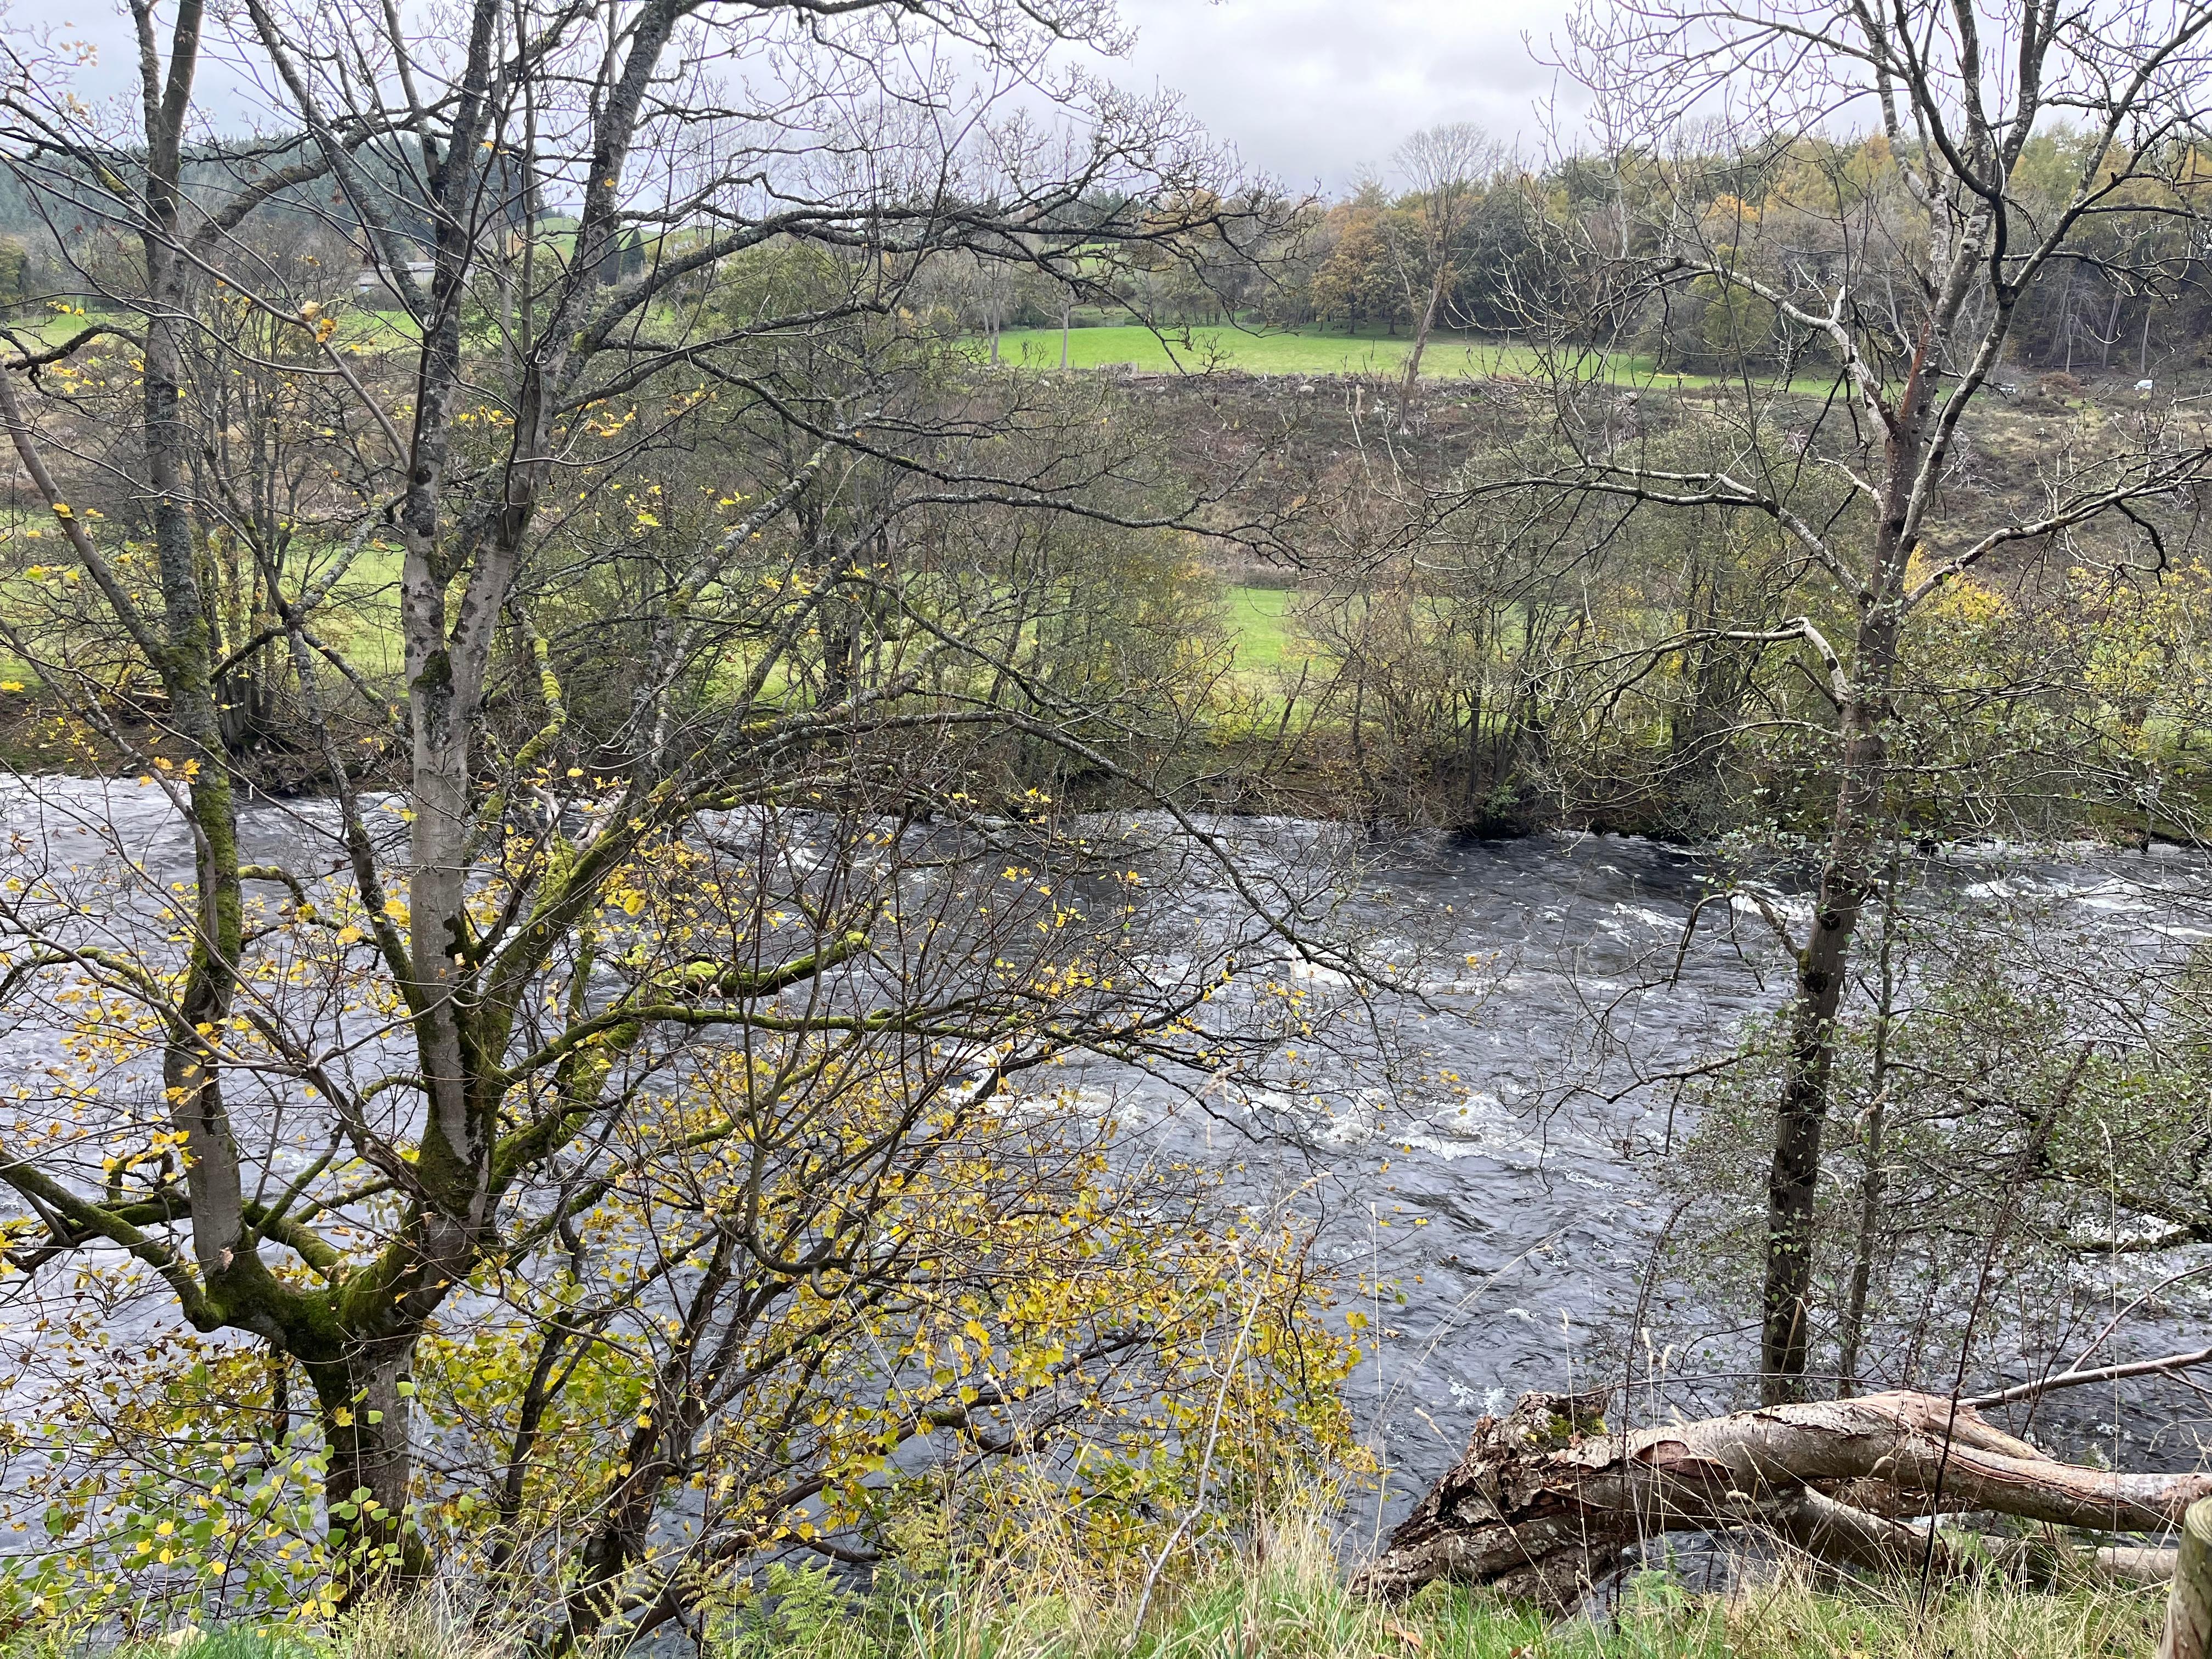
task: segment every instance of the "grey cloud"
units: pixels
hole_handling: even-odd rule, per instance
[[[1534,102],[1552,86],[1552,72],[1530,52],[1524,34],[1542,44],[1559,28],[1565,0],[1127,0],[1121,5],[1139,36],[1133,53],[1100,66],[1130,88],[1178,89],[1217,139],[1235,144],[1249,163],[1292,185],[1343,188],[1365,167],[1379,166],[1410,131],[1443,121],[1474,119],[1502,138],[1533,146],[1538,137]],[[80,92],[96,98],[125,94],[131,84],[130,33],[113,0],[5,0],[4,21],[12,32],[55,28],[98,43],[101,65],[76,77]],[[246,118],[254,104],[216,64],[209,65],[210,101]]]
[[[1553,72],[1531,52],[1524,34],[1541,46],[1559,28],[1564,0],[1121,0],[1124,15],[1139,31],[1135,51],[1108,70],[1130,84],[1176,88],[1217,137],[1235,143],[1248,161],[1287,180],[1341,187],[1365,165],[1379,163],[1410,131],[1445,120],[1475,120],[1504,139],[1532,143],[1538,137],[1534,102],[1552,84]]]

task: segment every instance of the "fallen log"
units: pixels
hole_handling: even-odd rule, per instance
[[[2099,1547],[2088,1553],[2087,1565],[2097,1575],[2118,1583],[2147,1585],[2169,1583],[2175,1575],[2179,1552],[2173,1548],[2133,1547]]]
[[[1607,1395],[1525,1395],[1506,1417],[1479,1419],[1465,1454],[1390,1535],[1385,1552],[1359,1576],[1370,1593],[1398,1598],[1436,1579],[1492,1588],[1558,1609],[1569,1606],[1647,1540],[1663,1533],[1763,1527],[1822,1560],[1839,1565],[1958,1570],[1966,1565],[1938,1528],[1899,1518],[1983,1510],[2050,1525],[2108,1532],[2160,1532],[2178,1526],[2190,1503],[2212,1494],[2212,1474],[2128,1474],[2062,1463],[1984,1421],[1976,1410],[1941,1396],[1896,1391],[1844,1401],[1785,1405],[1613,1435],[1601,1419]]]

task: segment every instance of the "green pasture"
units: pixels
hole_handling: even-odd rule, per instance
[[[1238,586],[1228,587],[1224,594],[1224,615],[1235,647],[1237,669],[1243,673],[1261,673],[1295,665],[1301,653],[1297,647],[1298,630],[1291,609],[1296,595],[1286,590]]]
[[[1074,328],[1068,332],[1069,367],[1081,368],[1121,367],[1163,372],[1221,367],[1267,374],[1401,374],[1411,343],[1403,335],[1314,331],[1255,331],[1227,325],[1155,331],[1138,325]],[[1538,355],[1529,347],[1467,335],[1433,335],[1421,364],[1424,378],[1462,378],[1533,374],[1539,366]],[[1054,328],[1006,330],[1000,337],[1002,362],[1055,369],[1060,362],[1061,332]]]
[[[1194,373],[1217,368],[1264,374],[1399,376],[1411,347],[1405,335],[1314,330],[1261,331],[1220,325],[1158,330],[1128,325],[1073,328],[1066,334],[1069,368],[1126,368],[1140,372]],[[1709,387],[1733,381],[1727,376],[1657,371],[1653,358],[1637,355],[1568,356],[1550,361],[1530,345],[1464,333],[1432,334],[1420,364],[1423,380],[1544,379],[1555,371],[1583,380],[1668,390]],[[1059,369],[1062,331],[1044,327],[1003,331],[999,339],[1001,362],[1042,371]],[[1802,395],[1819,395],[1829,387],[1828,377],[1812,374],[1794,378],[1786,390]],[[1764,392],[1778,389],[1771,372],[1753,371],[1753,382]],[[969,343],[978,356],[988,356],[988,341],[978,336]]]
[[[1073,369],[1123,368],[1150,373],[1197,373],[1216,368],[1270,375],[1397,377],[1401,374],[1411,343],[1405,335],[1370,329],[1354,332],[1313,328],[1269,330],[1222,325],[1154,329],[1137,324],[1073,327],[1066,335],[1067,366]],[[1547,362],[1543,353],[1524,343],[1458,332],[1432,334],[1422,358],[1421,378],[1431,382],[1504,378],[1540,380],[1555,372],[1588,381],[1666,389],[1710,388],[1729,377],[1658,371],[1646,355],[1567,356]],[[368,294],[349,296],[333,310],[341,345],[365,355],[413,346],[417,337],[413,320],[390,301]],[[1060,368],[1063,334],[1055,327],[1007,329],[999,336],[1001,362],[1045,373]],[[113,319],[58,312],[13,325],[27,341],[56,345],[88,324]],[[1826,376],[1798,376],[1787,390],[1817,396],[1829,386]],[[978,361],[988,357],[988,339],[975,335],[960,343]],[[1765,392],[1777,389],[1770,372],[1753,371],[1753,382]],[[471,337],[488,349],[497,343],[489,326]]]

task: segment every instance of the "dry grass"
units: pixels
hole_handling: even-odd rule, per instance
[[[2049,1593],[1996,1581],[1937,1589],[1923,1609],[1913,1583],[1822,1583],[1791,1570],[1725,1595],[1696,1595],[1656,1573],[1631,1584],[1611,1607],[1560,1622],[1481,1597],[1435,1587],[1402,1607],[1387,1607],[1349,1595],[1333,1539],[1322,1525],[1301,1518],[1267,1528],[1251,1551],[1222,1558],[1155,1599],[1141,1631],[1133,1628],[1136,1595],[1080,1583],[1048,1563],[989,1571],[980,1580],[910,1583],[864,1597],[840,1589],[826,1573],[776,1574],[773,1590],[712,1621],[710,1659],[2148,1659],[2158,1642],[2164,1592],[2086,1588]],[[372,1608],[336,1632],[310,1639],[232,1632],[118,1650],[112,1659],[523,1659],[516,1642],[465,1634],[457,1619],[437,1608]],[[58,1659],[60,1650],[33,1643],[7,1650],[7,1659]]]

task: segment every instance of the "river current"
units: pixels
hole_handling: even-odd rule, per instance
[[[1669,1206],[1650,1180],[1659,1153],[1686,1133],[1681,1094],[1668,1079],[1724,1048],[1744,1022],[1775,1009],[1787,988],[1784,954],[1758,906],[1714,896],[1714,865],[1700,853],[1631,838],[1565,835],[1479,842],[1425,834],[1348,842],[1345,832],[1313,824],[1243,819],[1224,830],[1257,865],[1341,858],[1348,872],[1334,917],[1366,959],[1409,963],[1405,992],[1358,1000],[1328,968],[1291,965],[1316,1002],[1359,1003],[1302,1054],[1198,1102],[1144,1077],[1098,1073],[1069,1096],[1150,1103],[1152,1133],[1172,1149],[1214,1159],[1256,1198],[1295,1188],[1323,1212],[1320,1248],[1341,1267],[1383,1340],[1370,1341],[1352,1388],[1364,1424],[1395,1468],[1393,1510],[1455,1457],[1475,1418],[1528,1389],[1587,1387],[1614,1378],[1619,1333],[1640,1303],[1657,1345],[1678,1347],[1674,1406],[1741,1403],[1741,1379],[1699,1370],[1742,1355],[1742,1333],[1711,1332],[1652,1269]],[[2051,961],[2078,960],[2099,988],[2126,1002],[2130,975],[2212,939],[2212,869],[2193,854],[2081,848],[2029,853],[1984,845],[1917,854],[1914,879],[1952,902],[1978,905]],[[160,791],[131,781],[45,780],[10,787],[0,805],[16,860],[60,865],[126,857],[158,881],[189,869],[187,833]],[[2186,1387],[2139,1382],[2074,1398],[2046,1422],[2070,1447],[2134,1467],[2193,1468],[2208,1416]],[[314,803],[266,803],[246,811],[247,853],[312,872],[334,869],[326,811]],[[2203,1345],[2191,1306],[2165,1298],[2131,1317],[2100,1360]],[[55,1037],[19,1012],[0,1010],[0,1089],[46,1064]],[[1237,902],[1225,886],[1191,883],[1172,898],[1202,930]],[[2116,1309],[2180,1263],[2172,1258],[2112,1269],[2106,1293]],[[1761,891],[1784,921],[1804,909],[1783,870]]]
[[[1624,1334],[1634,1328],[1637,1419],[1747,1404],[1755,1337],[1682,1292],[1655,1255],[1676,1197],[1653,1179],[1691,1127],[1686,1082],[1787,997],[1790,963],[1775,931],[1809,918],[1802,868],[1770,865],[1762,881],[1724,875],[1706,854],[1635,838],[1562,834],[1489,842],[1422,833],[1370,842],[1344,919],[1375,957],[1411,945],[1431,964],[1413,994],[1370,1000],[1386,1034],[1374,1043],[1352,1039],[1286,1091],[1254,1089],[1237,1097],[1252,1138],[1205,1131],[1210,1150],[1266,1172],[1265,1188],[1314,1181],[1334,1208],[1323,1243],[1349,1272],[1372,1285],[1370,1317],[1381,1332],[1353,1385],[1369,1430],[1395,1472],[1396,1511],[1455,1459],[1475,1419],[1529,1389],[1573,1390],[1620,1382]],[[1942,910],[1983,950],[2021,957],[2025,975],[2063,996],[2081,1034],[2138,1039],[2154,984],[2212,935],[2212,866],[2182,848],[1979,845],[1923,848],[1909,856],[1907,909]],[[2142,1379],[2049,1396],[2025,1426],[2053,1449],[2119,1467],[2194,1468],[2212,1441],[2212,1409],[2185,1382]],[[2208,1307],[2168,1278],[2212,1270],[2212,1249],[2086,1263],[2074,1275],[2077,1343],[2118,1315],[2097,1364],[2205,1345]],[[2039,1342],[1996,1340],[1968,1390],[2065,1370],[2073,1349],[2052,1349],[2047,1328]],[[1266,860],[1324,835],[1309,823],[1247,826],[1247,855]],[[1913,1382],[1941,1390],[1951,1379],[1930,1366]]]

